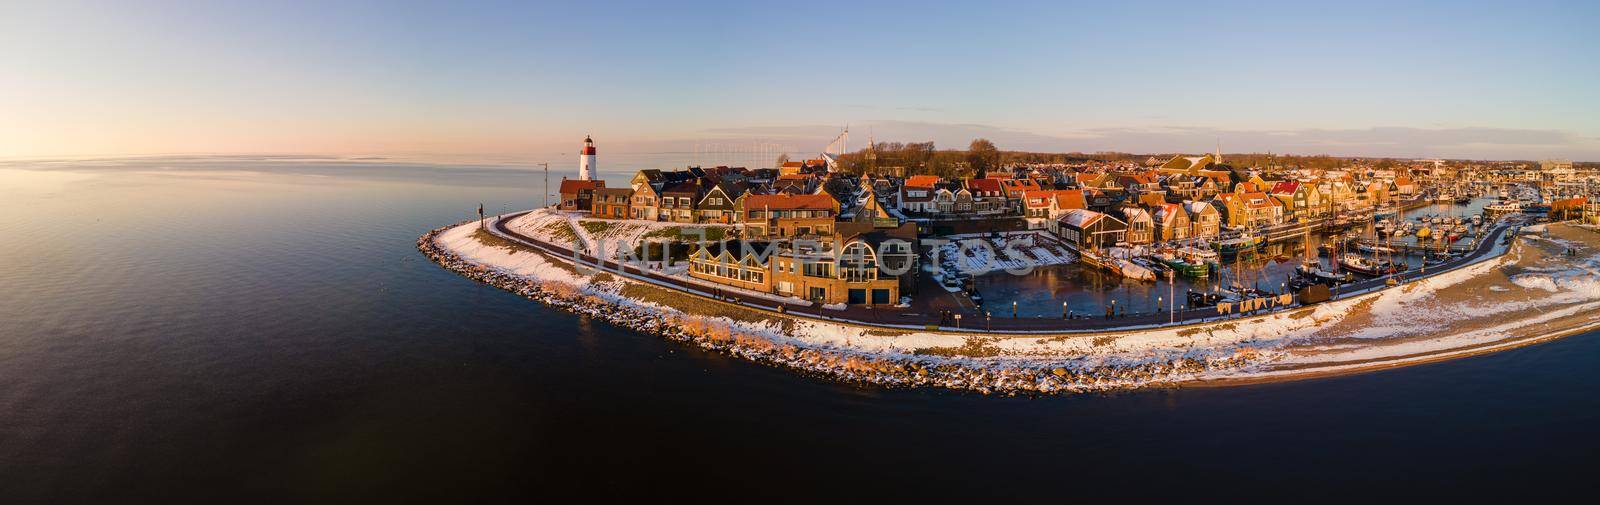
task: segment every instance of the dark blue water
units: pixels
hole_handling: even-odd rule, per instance
[[[538,175],[497,169],[212,160],[91,166],[65,163],[46,174],[0,170],[0,502],[506,502],[562,497],[798,501],[937,498],[1153,501],[1332,500],[1362,496],[1437,500],[1573,496],[1593,490],[1600,445],[1594,434],[1600,415],[1600,335],[1590,334],[1488,356],[1352,376],[1227,388],[1197,388],[1058,398],[1000,398],[933,390],[890,390],[833,383],[702,352],[557,312],[443,271],[414,251],[414,238],[430,228],[468,218],[481,200],[493,212],[531,206],[541,186]]]

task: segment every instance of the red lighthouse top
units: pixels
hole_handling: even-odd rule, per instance
[[[587,135],[584,142],[584,146],[580,154],[589,155],[596,155],[596,150],[593,144],[592,138]]]

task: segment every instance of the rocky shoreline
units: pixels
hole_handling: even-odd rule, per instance
[[[1196,379],[1200,373],[1239,368],[1252,363],[1249,352],[1220,358],[1200,359],[1185,357],[1167,361],[1093,367],[1033,366],[968,359],[912,355],[883,356],[841,349],[813,348],[777,341],[769,336],[740,331],[726,324],[669,309],[626,303],[613,294],[586,292],[578,287],[511,274],[464,259],[438,242],[439,234],[470,221],[431,230],[417,239],[417,248],[432,261],[462,276],[567,312],[731,356],[841,382],[886,387],[935,387],[1003,395],[1061,394],[1173,386]]]

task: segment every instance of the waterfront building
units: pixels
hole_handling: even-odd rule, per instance
[[[660,220],[681,223],[694,223],[696,216],[694,212],[695,204],[701,199],[702,191],[698,178],[674,184],[666,187],[661,190],[659,209]]]
[[[659,203],[660,195],[659,188],[650,184],[634,184],[632,194],[630,198],[630,215],[632,219],[651,221],[660,220],[660,212]]]
[[[562,179],[559,189],[560,201],[558,208],[565,211],[581,211],[585,212],[592,211],[594,189],[604,187],[604,180],[582,180]]]
[[[1130,244],[1138,245],[1151,243],[1155,240],[1154,227],[1154,221],[1150,214],[1143,208],[1129,204],[1125,204],[1117,208],[1116,212],[1120,215],[1127,228],[1125,240]]]
[[[1381,181],[1373,181],[1366,184],[1364,196],[1368,205],[1375,206],[1386,204],[1390,198],[1390,193],[1387,184]]]
[[[737,205],[738,200],[745,196],[747,188],[742,182],[719,182],[712,185],[700,199],[694,210],[698,222],[707,223],[731,224],[737,221],[740,209]]]
[[[769,195],[749,195],[743,199],[742,208],[745,236],[751,238],[807,237],[814,238],[832,235],[834,231],[834,222],[840,211],[838,202],[826,195],[801,195],[773,194]]]
[[[1410,177],[1401,176],[1395,178],[1393,182],[1393,187],[1395,195],[1408,196],[1417,194],[1418,186]]]
[[[1217,195],[1212,202],[1219,213],[1223,223],[1230,228],[1238,228],[1247,225],[1247,220],[1242,196],[1238,193],[1226,192]]]
[[[1311,184],[1298,181],[1282,181],[1274,184],[1270,194],[1281,202],[1284,208],[1283,215],[1285,219],[1297,217],[1308,217],[1314,214],[1319,214],[1324,205]]]
[[[627,188],[607,188],[602,186],[593,189],[592,196],[591,213],[593,217],[611,219],[626,219],[630,217],[630,200],[635,190]]]
[[[1155,241],[1185,240],[1191,237],[1192,225],[1187,212],[1180,203],[1165,203],[1154,207]]]
[[[733,240],[708,243],[690,254],[688,272],[691,277],[729,286],[764,293],[772,292],[772,280],[771,269],[772,257],[775,253],[773,243],[752,241]]]
[[[580,166],[578,179],[585,181],[594,180],[596,165],[596,149],[591,137],[586,136],[583,147],[580,150],[580,157],[579,162]]]
[[[1283,222],[1283,215],[1284,207],[1275,199],[1262,192],[1248,192],[1240,195],[1241,202],[1240,206],[1243,216],[1244,225],[1253,227],[1270,226]]]
[[[871,232],[811,243],[752,241],[726,241],[707,244],[690,255],[689,275],[694,278],[736,288],[785,297],[794,297],[821,304],[878,305],[897,305],[916,269],[914,243],[899,239],[891,232]]]
[[[1041,190],[1024,193],[1024,214],[1026,218],[1043,219],[1055,219],[1067,211],[1075,209],[1087,209],[1087,204],[1084,196],[1085,190]]]
[[[1109,215],[1084,209],[1068,211],[1057,219],[1052,220],[1055,233],[1067,244],[1081,250],[1092,250],[1108,248],[1126,240],[1127,223]]]
[[[1190,237],[1197,238],[1211,239],[1220,236],[1221,226],[1221,215],[1214,206],[1209,203],[1201,201],[1187,201],[1182,204],[1187,213],[1191,227]]]

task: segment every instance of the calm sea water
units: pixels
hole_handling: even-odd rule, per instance
[[[1054,501],[1276,498],[1319,501],[1363,495],[1440,499],[1563,495],[1592,490],[1600,443],[1592,434],[1600,418],[1600,338],[1593,334],[1476,358],[1345,377],[1228,388],[1198,388],[1056,398],[1001,398],[934,390],[890,390],[833,383],[702,352],[548,309],[446,272],[416,253],[413,240],[429,228],[469,218],[480,201],[493,213],[536,205],[542,176],[498,167],[453,167],[312,160],[156,159],[131,162],[0,165],[0,502],[228,502],[382,501],[491,502],[560,497],[833,500],[872,498],[1046,498]]]

